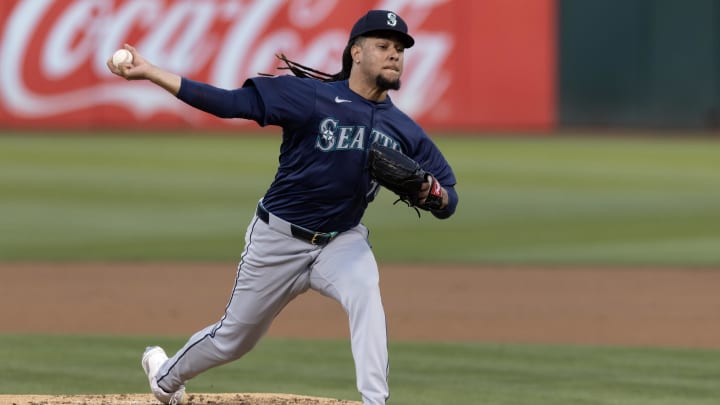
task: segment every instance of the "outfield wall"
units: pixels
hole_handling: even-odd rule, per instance
[[[275,72],[278,62],[273,55],[281,52],[302,63],[332,73],[340,71],[340,57],[353,22],[369,8],[393,9],[406,20],[418,44],[407,52],[402,91],[393,94],[394,102],[428,129],[551,129],[554,124],[554,42],[554,0],[358,1],[203,0],[199,1],[164,0],[146,1],[118,0],[95,1],[75,0],[3,0],[0,4],[0,29],[3,37],[0,52],[0,126],[4,128],[91,129],[135,127],[150,129],[205,128],[257,128],[256,124],[240,120],[220,120],[183,105],[149,83],[126,83],[108,72],[104,61],[125,42],[132,43],[147,59],[181,75],[229,89],[241,86],[245,78],[261,72]]]
[[[370,8],[393,9],[406,19],[418,44],[407,52],[402,90],[392,94],[396,104],[430,130],[545,132],[563,127],[718,129],[720,120],[720,0],[679,1],[675,0],[393,0],[377,1],[303,0],[147,0],[2,0],[0,8],[0,128],[67,129],[141,128],[153,130],[204,129],[257,130],[255,123],[239,120],[220,120],[181,104],[163,91],[148,83],[126,83],[108,72],[104,61],[124,42],[132,43],[150,60],[184,76],[226,88],[240,87],[245,79],[260,72],[278,72],[274,53],[284,53],[294,60],[330,73],[340,70],[340,57],[353,21]]]

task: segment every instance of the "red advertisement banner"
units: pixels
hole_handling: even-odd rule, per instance
[[[426,128],[456,130],[551,129],[555,121],[555,0],[492,0],[476,1],[424,0],[348,1],[332,0],[102,0],[3,0],[0,6],[0,128],[68,129],[115,128],[180,129],[184,128],[233,129],[257,129],[256,124],[242,120],[223,120],[190,108],[150,83],[128,83],[108,73],[104,61],[124,43],[131,43],[152,62],[178,74],[225,88],[239,88],[246,78],[262,72],[285,74],[276,70],[279,65],[274,55],[280,52],[301,63],[330,73],[340,71],[340,57],[353,22],[368,9],[391,9],[406,20],[417,44],[405,52],[406,63],[401,90],[390,94],[396,104]]]

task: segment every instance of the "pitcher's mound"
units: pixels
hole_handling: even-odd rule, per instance
[[[0,395],[0,405],[86,405],[154,405],[160,403],[150,394],[108,394],[106,395]],[[360,405],[360,402],[334,399],[282,394],[197,394],[189,393],[189,405],[316,405]]]

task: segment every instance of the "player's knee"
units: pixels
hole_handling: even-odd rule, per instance
[[[239,358],[253,349],[263,335],[265,328],[259,325],[253,324],[246,324],[234,322],[228,322],[228,324],[224,325],[217,329],[213,335],[211,335],[211,340],[218,352],[222,353],[223,358],[234,360]]]

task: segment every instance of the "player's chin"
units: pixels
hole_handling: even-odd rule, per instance
[[[394,73],[388,74],[380,73],[376,78],[376,85],[380,88],[384,90],[399,90],[401,86],[400,75],[398,71]]]

